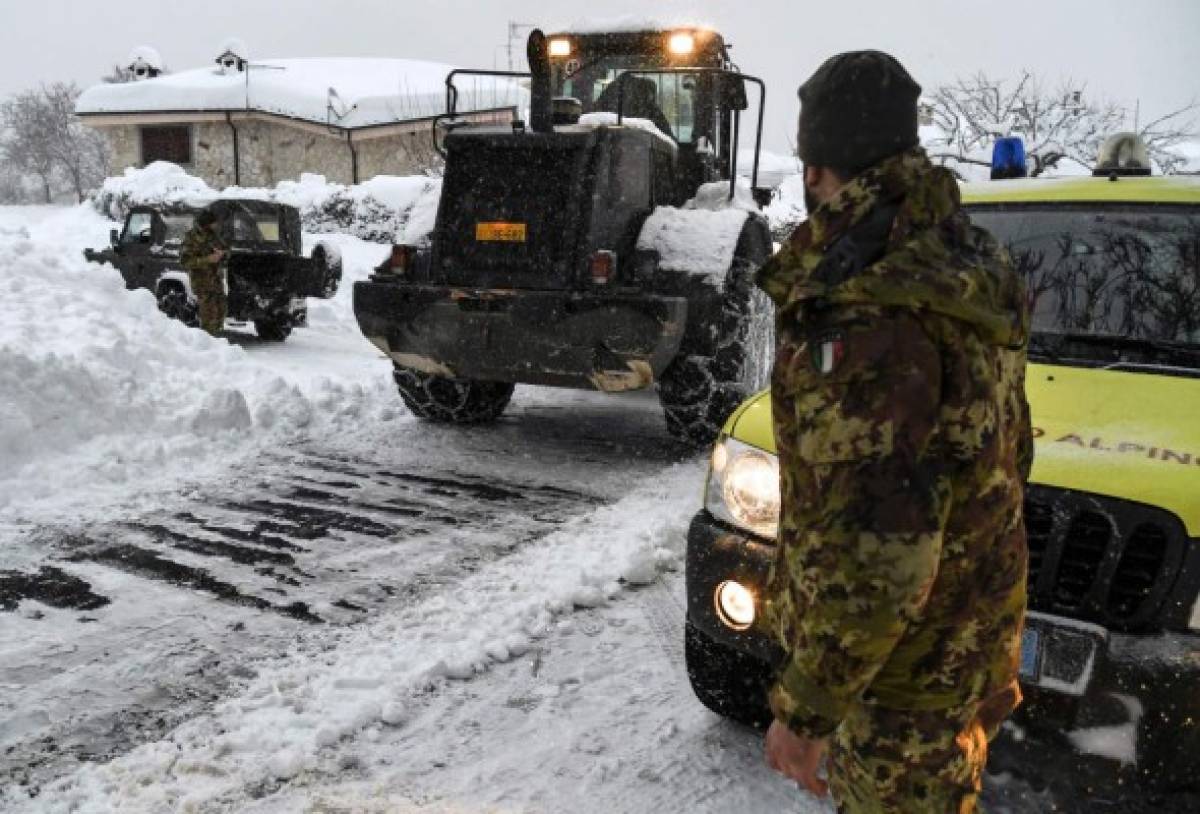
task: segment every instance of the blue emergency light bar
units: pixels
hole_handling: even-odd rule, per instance
[[[1022,139],[1018,137],[1005,137],[997,140],[994,146],[991,168],[991,180],[998,180],[1028,177],[1028,169],[1025,150]]]

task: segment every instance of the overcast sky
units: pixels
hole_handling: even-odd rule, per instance
[[[770,149],[787,149],[798,108],[795,89],[827,56],[845,50],[875,47],[895,54],[926,88],[978,70],[1009,77],[1028,67],[1053,83],[1069,78],[1086,83],[1091,91],[1132,107],[1140,99],[1143,118],[1200,98],[1200,0],[907,0],[693,0],[631,0],[470,2],[455,0],[157,0],[111,3],[94,0],[0,0],[0,96],[53,79],[90,85],[137,45],[151,45],[160,50],[169,68],[179,70],[210,64],[221,41],[231,35],[244,39],[253,57],[384,56],[428,59],[475,67],[503,66],[508,20],[550,27],[580,19],[631,14],[695,19],[713,24],[735,45],[733,54],[744,71],[764,77],[769,87],[767,140]]]

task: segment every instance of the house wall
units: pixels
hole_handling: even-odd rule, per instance
[[[297,180],[302,173],[322,174],[332,183],[353,183],[353,159],[345,132],[332,132],[322,126],[235,115],[240,159],[240,185],[270,187],[284,180]],[[123,172],[126,168],[142,166],[140,127],[144,124],[190,124],[192,141],[192,164],[184,168],[218,190],[235,184],[233,132],[226,120],[208,115],[206,120],[188,120],[178,117],[156,116],[152,119],[91,124],[106,135],[111,147],[113,173]],[[353,135],[360,183],[378,175],[403,175],[419,173],[436,163],[430,122],[411,122],[373,131],[358,131]],[[507,112],[477,117],[489,121],[511,118]]]

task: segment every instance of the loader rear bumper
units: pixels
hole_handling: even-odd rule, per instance
[[[476,290],[374,279],[354,284],[354,310],[362,333],[399,365],[452,378],[510,382],[614,391],[647,388],[659,377],[679,351],[689,307],[684,297],[646,295],[642,292],[597,294],[576,292],[524,290]]]

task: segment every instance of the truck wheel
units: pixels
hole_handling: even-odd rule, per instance
[[[419,418],[442,423],[471,424],[489,423],[496,420],[505,410],[514,392],[514,385],[510,383],[453,379],[395,366],[394,378],[402,398],[412,414]]]
[[[312,262],[315,266],[314,271],[315,278],[320,281],[321,289],[318,296],[324,299],[332,299],[336,294],[340,285],[343,269],[341,256],[336,250],[329,248],[324,244],[319,244],[312,252]]]
[[[691,341],[686,337],[680,353],[663,373],[658,384],[659,395],[668,428],[672,435],[689,444],[704,446],[712,443],[733,411],[747,398],[768,385],[772,360],[774,340],[773,306],[768,296],[754,285],[754,274],[770,252],[769,233],[764,225],[753,219],[748,221],[731,269],[727,274],[719,316],[714,319],[709,335],[698,341],[693,332]]]
[[[291,334],[293,327],[293,323],[290,315],[283,315],[254,321],[256,332],[261,339],[268,341],[285,341]]]
[[[771,715],[766,698],[771,676],[770,671],[760,662],[713,640],[688,621],[685,625],[685,661],[690,682],[696,696],[707,708],[720,715],[749,726],[763,728],[771,721]]]
[[[170,318],[179,320],[189,327],[195,327],[199,324],[197,304],[189,298],[186,292],[181,286],[172,284],[159,287],[157,294],[157,302],[159,310]]]

